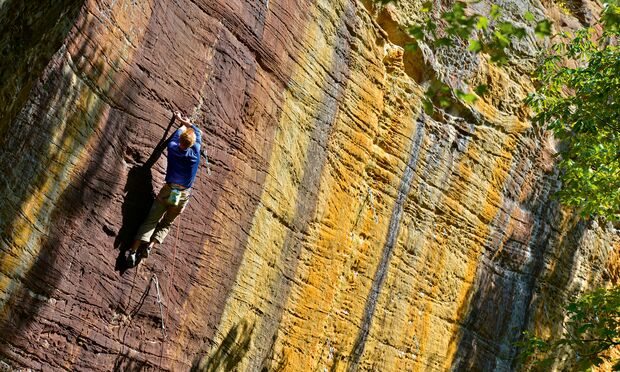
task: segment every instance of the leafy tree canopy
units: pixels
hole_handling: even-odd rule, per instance
[[[610,355],[606,353],[609,349],[620,345],[620,286],[611,290],[603,289],[598,289],[591,293],[582,296],[574,302],[568,305],[565,311],[568,321],[564,322],[565,332],[560,339],[543,339],[532,334],[526,333],[527,339],[519,344],[523,350],[522,356],[528,360],[526,366],[530,369],[545,371],[549,370],[560,354],[568,349],[572,350],[575,356],[574,362],[570,363],[574,369],[585,371],[594,366],[599,366],[604,362],[612,362],[614,371],[620,370],[620,360],[614,360]]]
[[[598,216],[611,221],[620,221],[620,53],[617,42],[620,31],[618,27],[619,11],[617,4],[607,4],[601,19],[602,32],[591,28],[583,28],[572,34],[566,33],[559,34],[553,48],[547,52],[534,76],[538,89],[529,95],[527,101],[536,111],[535,122],[553,131],[557,139],[561,141],[559,164],[562,187],[558,195],[564,204],[578,207],[584,217]]]
[[[526,101],[535,111],[534,121],[539,127],[551,130],[560,142],[558,165],[562,187],[557,195],[565,205],[576,207],[585,218],[599,218],[610,221],[620,221],[620,118],[620,57],[617,40],[620,35],[620,8],[618,0],[611,0],[605,6],[598,25],[581,29],[572,34],[564,32],[553,36],[554,45],[549,51],[541,51],[539,68],[534,72],[532,78],[537,85],[537,90],[529,95]],[[504,19],[498,6],[493,4],[486,16],[470,11],[466,2],[456,1],[450,9],[433,12],[433,2],[422,4],[421,12],[426,15],[419,24],[410,26],[407,30],[416,42],[405,47],[411,50],[419,47],[418,43],[423,43],[435,49],[454,46],[457,40],[467,41],[469,52],[488,54],[491,62],[500,65],[507,64],[513,41],[527,37],[526,29]],[[454,90],[440,82],[433,82],[427,90],[423,108],[430,113],[436,105],[443,108],[450,105],[449,92],[457,99],[470,105],[487,92],[487,86],[481,83],[469,92]],[[539,20],[528,11],[522,17],[540,38],[552,35],[552,23],[545,19]],[[397,2],[393,0],[378,0],[382,3]]]

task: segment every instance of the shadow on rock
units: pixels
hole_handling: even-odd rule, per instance
[[[144,164],[135,166],[129,171],[126,183],[124,189],[124,198],[122,208],[122,225],[115,239],[114,246],[119,249],[119,254],[116,260],[115,270],[119,271],[121,275],[130,267],[127,265],[126,254],[132,244],[139,227],[147,216],[155,197],[153,186],[153,178],[151,168],[161,156],[169,141],[168,134],[175,120],[173,116],[162,138],[157,145],[148,159]]]
[[[115,362],[113,370],[115,372],[124,372],[128,371],[135,372],[146,370],[153,369],[151,365],[144,361],[137,360],[133,358],[126,354],[123,354],[118,357]]]
[[[145,165],[141,165],[133,168],[129,171],[128,177],[124,189],[124,199],[122,207],[122,225],[113,245],[120,250],[116,262],[115,269],[123,274],[128,268],[125,257],[142,222],[147,216],[155,196],[153,189],[151,168]]]
[[[245,320],[242,320],[231,328],[222,342],[216,349],[207,356],[198,356],[194,362],[191,371],[196,372],[230,371],[235,369],[249,350],[251,340],[255,325]]]

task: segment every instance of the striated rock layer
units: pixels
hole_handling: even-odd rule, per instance
[[[0,366],[49,370],[190,370],[378,370],[517,370],[515,342],[525,328],[558,333],[558,306],[581,290],[617,281],[620,240],[612,228],[584,222],[551,198],[559,186],[553,164],[554,144],[549,136],[531,127],[522,99],[531,86],[525,74],[532,67],[536,41],[533,36],[518,45],[510,65],[499,68],[458,48],[440,51],[403,49],[410,40],[403,29],[420,16],[421,1],[405,1],[385,7],[352,0],[178,0],[174,1],[92,0],[59,1],[34,7],[16,0],[0,1],[3,60],[0,117],[0,196]],[[203,130],[212,173],[201,167],[190,204],[162,247],[136,269],[124,271],[121,257],[163,181],[166,160],[152,155],[175,108],[189,112]],[[471,106],[454,100],[450,108],[429,117],[421,108],[424,86],[435,79],[466,90],[466,83],[487,82],[491,93]],[[592,4],[573,4],[572,12],[532,1],[504,3],[505,16],[519,23],[526,11],[555,19],[560,26],[573,27],[589,20]],[[488,4],[480,3],[478,11],[488,11]]]

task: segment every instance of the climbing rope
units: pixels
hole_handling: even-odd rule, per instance
[[[163,308],[162,298],[159,285],[159,281],[156,274],[153,272],[151,279],[155,284],[157,295],[156,300],[159,306],[160,312],[161,322],[161,326],[163,339],[162,339],[160,356],[159,361],[159,367],[160,372],[162,370],[161,366],[162,364],[164,348],[164,344],[167,336],[166,331],[164,319]]]
[[[180,215],[179,214],[178,219],[177,228],[175,242],[173,250],[172,272],[169,276],[169,279],[167,291],[169,299],[170,301],[172,297],[170,289],[172,281],[174,277],[176,267],[175,263],[178,244],[180,226],[182,219],[181,221],[182,216]],[[168,310],[167,308],[166,315],[166,320],[168,315]],[[163,322],[163,317],[162,320]]]
[[[163,305],[161,291],[160,292],[159,281],[157,275],[153,272],[151,279],[151,281],[155,283],[155,285],[157,293],[156,300],[159,306],[161,319],[162,319],[161,323],[161,327],[164,341],[167,337],[166,330],[164,319]]]
[[[154,283],[156,291],[156,301],[159,307],[161,322],[162,341],[162,345],[159,363],[159,370],[161,370],[161,366],[162,362],[164,344],[167,337],[163,306],[163,298],[160,287],[158,278],[156,273],[152,272],[151,277],[140,299],[139,299],[135,309],[130,312],[129,317],[130,320],[129,325],[131,325],[131,319],[138,313],[142,306],[149,293],[151,288],[151,284]],[[136,274],[134,274],[134,284],[136,275],[139,268],[136,268]],[[126,335],[128,329],[125,329],[125,335]],[[125,336],[122,336],[124,340]],[[133,285],[132,288],[133,291]],[[131,301],[131,295],[130,298]]]
[[[159,287],[159,282],[157,277],[154,272],[152,277],[155,282],[156,286],[157,294],[157,302],[159,305],[160,311],[160,315],[162,320],[161,324],[163,337],[161,347],[161,351],[159,361],[159,370],[161,370],[162,363],[164,350],[164,345],[167,335],[165,325],[167,321],[168,311],[169,307],[167,307],[164,315],[162,299],[161,293]],[[172,279],[174,276],[176,255],[181,219],[180,214],[178,219],[176,236],[174,248],[172,267],[172,272],[169,276],[168,286],[167,290],[167,294],[169,299],[169,304],[172,302],[171,299],[172,298],[170,290]]]

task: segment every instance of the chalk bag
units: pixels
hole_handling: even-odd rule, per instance
[[[167,200],[170,205],[174,206],[178,206],[180,202],[181,196],[181,190],[176,189],[172,189],[169,196]]]

